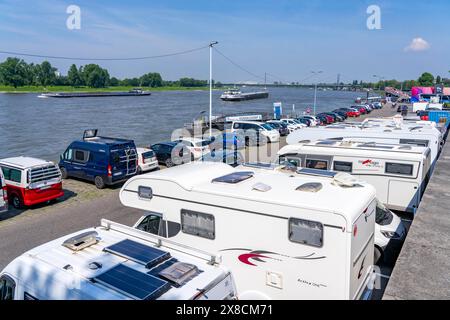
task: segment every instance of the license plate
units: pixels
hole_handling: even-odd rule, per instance
[[[51,186],[43,186],[45,187],[41,187],[40,190],[46,190],[51,188]]]

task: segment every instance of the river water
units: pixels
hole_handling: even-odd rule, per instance
[[[209,91],[167,91],[165,92],[156,92],[147,97],[115,97],[58,99],[54,98],[44,99],[37,98],[37,94],[0,94],[0,158],[23,155],[32,156],[55,161],[72,141],[81,138],[85,129],[99,128],[99,135],[134,139],[137,146],[147,146],[153,143],[170,140],[171,132],[177,128],[182,128],[185,123],[191,122],[203,111],[209,112]],[[273,112],[273,102],[283,102],[283,112],[290,112],[294,103],[297,112],[302,112],[313,105],[314,90],[299,88],[269,88],[270,95],[269,99],[234,102],[224,102],[219,99],[221,92],[215,90],[213,98],[213,115],[240,112],[260,111]],[[360,92],[318,91],[317,104],[317,111],[326,111],[350,105],[358,96],[365,95]]]

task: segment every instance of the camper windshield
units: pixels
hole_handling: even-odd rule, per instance
[[[393,215],[391,211],[387,208],[378,200],[377,199],[376,214],[376,223],[380,225],[387,225],[391,223],[393,218]]]

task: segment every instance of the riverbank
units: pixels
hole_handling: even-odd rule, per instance
[[[18,93],[22,94],[27,93],[48,93],[52,92],[69,93],[75,93],[98,92],[114,92],[129,91],[135,88],[131,86],[122,86],[102,88],[77,87],[65,86],[50,86],[46,87],[42,86],[25,86],[16,88],[8,86],[0,86],[0,93],[5,93],[10,94]],[[141,87],[145,91],[155,92],[166,91],[186,91],[205,90],[209,90],[209,87],[192,87],[170,86],[165,86],[163,87]]]

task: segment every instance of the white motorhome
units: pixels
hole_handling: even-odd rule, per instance
[[[388,247],[398,249],[403,242],[406,235],[406,229],[400,217],[387,208],[377,199],[375,223],[374,246],[375,244],[374,253],[374,263],[383,262],[385,261],[386,251]],[[292,175],[297,173],[298,168],[296,162],[292,163],[283,162],[282,164],[276,162],[274,163],[248,163],[242,164],[240,168],[252,168],[252,170],[269,170],[273,173]]]
[[[345,172],[357,177],[373,185],[377,191],[377,198],[390,209],[415,213],[417,209],[429,178],[431,161],[429,148],[410,145],[399,145],[364,142],[325,140],[305,144],[287,145],[277,153],[282,162],[287,161],[299,167]]]
[[[229,271],[217,263],[216,257],[200,250],[187,247],[157,236],[106,220],[102,220],[101,226],[84,230],[52,241],[28,251],[11,262],[0,274],[0,300],[182,300],[199,299],[219,300],[235,298],[235,288],[233,278]]]
[[[267,173],[249,169],[235,169],[227,165],[218,163],[194,163],[176,168],[132,178],[121,189],[120,200],[126,206],[148,211],[146,217],[137,224],[138,228],[194,246],[200,249],[220,254],[222,263],[232,271],[240,299],[356,299],[369,297],[374,276],[373,269],[375,216],[376,200],[374,187],[364,183],[354,184],[354,178],[346,174],[309,170],[304,170],[294,176]]]
[[[331,139],[336,140],[348,140],[366,142],[372,142],[394,144],[406,144],[429,147],[431,151],[431,160],[433,168],[443,145],[443,137],[441,132],[434,127],[418,125],[396,127],[394,126],[382,126],[368,127],[339,125],[323,127],[306,128],[300,132],[291,133],[287,138],[287,142],[289,145],[301,143],[309,143],[314,141]]]

